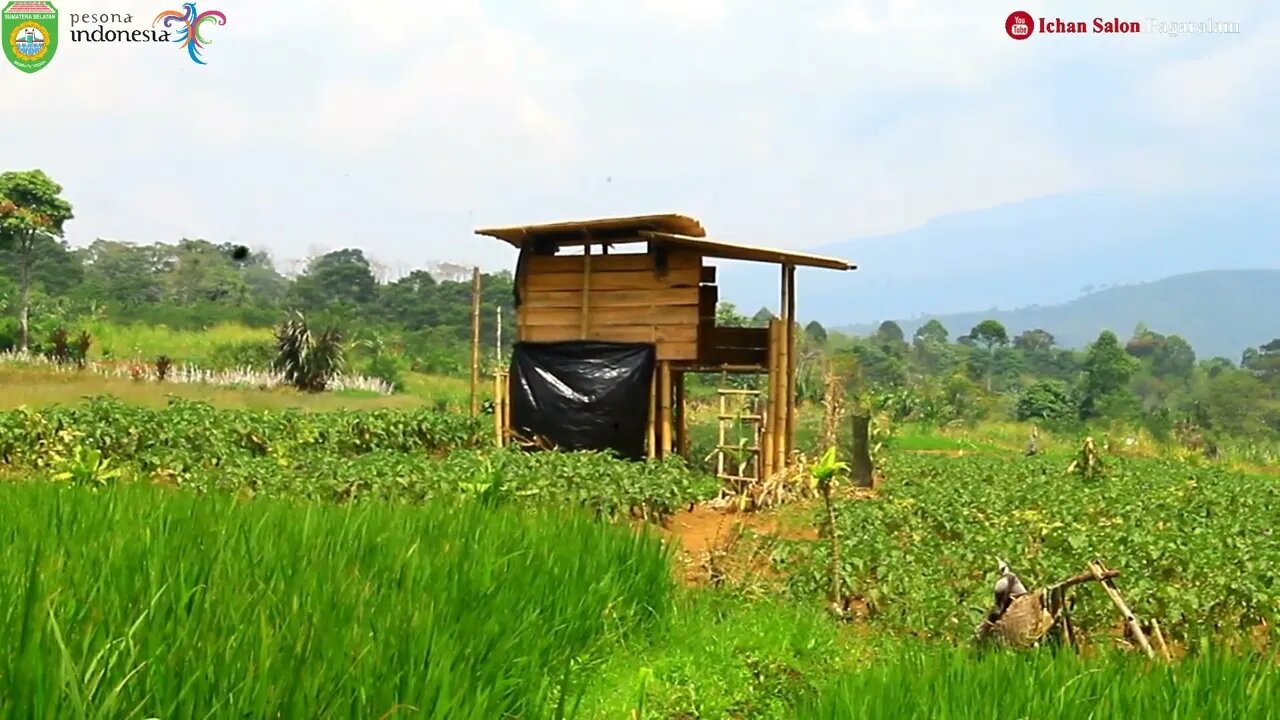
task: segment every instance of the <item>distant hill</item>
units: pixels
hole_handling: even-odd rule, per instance
[[[1090,293],[1068,303],[1049,306],[1031,306],[1013,310],[994,310],[923,316],[908,320],[897,320],[908,337],[930,318],[937,318],[950,332],[953,339],[966,333],[980,321],[992,317],[1005,325],[1011,335],[1037,327],[1051,332],[1060,346],[1081,347],[1094,340],[1103,329],[1113,330],[1124,341],[1140,321],[1161,334],[1178,334],[1188,341],[1201,359],[1220,355],[1239,362],[1242,351],[1280,336],[1280,270],[1222,270],[1185,274],[1147,283],[1114,287]],[[878,322],[840,328],[861,335],[873,332]]]
[[[844,257],[858,264],[859,270],[848,273],[801,269],[798,274],[797,309],[801,318],[835,326],[876,322],[889,318],[913,318],[924,314],[1069,303],[1094,289],[1154,281],[1200,271],[1242,268],[1280,269],[1280,192],[1251,194],[1142,196],[1096,193],[1052,196],[941,217],[908,231],[812,247],[812,251]],[[735,262],[721,269],[721,297],[750,313],[763,306],[777,309],[777,269]],[[1125,333],[1132,329],[1131,314],[1101,315],[1077,329],[1046,327],[1066,337],[1100,323],[1117,323]],[[1243,332],[1204,336],[1213,347],[1237,353],[1236,340],[1254,335]],[[1242,322],[1263,322],[1261,302],[1248,306]],[[1229,283],[1222,287],[1194,285],[1209,294],[1230,292]],[[1104,296],[1090,301],[1121,307]],[[1166,323],[1154,316],[1147,319],[1155,327]],[[1187,311],[1203,306],[1198,300]]]

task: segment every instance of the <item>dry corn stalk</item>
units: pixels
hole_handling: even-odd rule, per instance
[[[822,431],[822,447],[834,447],[837,443],[837,435],[842,422],[845,411],[844,385],[834,371],[829,360],[824,364],[824,392],[823,401],[824,413]]]

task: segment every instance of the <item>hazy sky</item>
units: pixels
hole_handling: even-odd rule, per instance
[[[0,65],[0,85],[8,102],[0,123],[4,168],[42,167],[62,183],[77,212],[68,237],[79,245],[98,237],[149,242],[201,237],[268,247],[282,264],[313,252],[355,246],[400,271],[436,260],[507,267],[512,255],[495,241],[471,235],[477,226],[679,210],[699,217],[715,237],[798,248],[911,227],[938,215],[1059,192],[1111,188],[1140,191],[1275,184],[1280,153],[1280,11],[1274,3],[1197,0],[1036,2],[1032,14],[1089,20],[1121,11],[1125,19],[1237,21],[1242,32],[1232,35],[1035,36],[1023,42],[1008,38],[1003,23],[1017,3],[874,0],[548,0],[384,2],[380,0],[226,0],[197,7],[227,13],[228,25],[207,29],[206,67],[195,65],[174,45],[74,43],[69,38],[71,12],[132,12],[138,29],[171,4],[127,0],[90,4],[61,0],[61,44],[51,66],[30,76]]]

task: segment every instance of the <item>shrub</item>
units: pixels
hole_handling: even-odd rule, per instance
[[[1057,421],[1064,421],[1072,418],[1076,415],[1077,407],[1075,400],[1066,384],[1055,380],[1042,380],[1034,383],[1020,393],[1015,408],[1015,416],[1020,421],[1036,420]]]

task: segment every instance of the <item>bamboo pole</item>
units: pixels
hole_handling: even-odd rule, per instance
[[[669,361],[661,361],[660,368],[659,410],[660,414],[660,457],[665,458],[670,457],[672,450],[673,431],[672,424],[672,375]]]
[[[1172,659],[1170,651],[1161,631],[1158,621],[1153,618],[1151,624],[1152,632],[1152,636],[1159,651],[1162,657],[1166,662],[1170,662]]]
[[[724,448],[726,444],[726,422],[725,418],[727,414],[726,397],[725,393],[718,393],[719,415],[717,422],[718,430],[716,451],[717,455],[717,477],[723,478],[725,475],[725,467]]]
[[[763,474],[766,479],[772,476],[776,469],[776,454],[778,419],[779,415],[777,406],[779,373],[778,366],[780,347],[778,336],[778,325],[775,319],[770,319],[768,327],[768,343],[767,378],[768,394],[765,404],[765,429],[764,456],[765,460]]]
[[[778,396],[773,403],[778,417],[774,427],[775,433],[774,446],[774,473],[784,471],[788,465],[787,459],[790,441],[788,435],[789,424],[787,414],[788,404],[786,400],[789,393],[789,354],[786,310],[789,304],[790,289],[787,269],[784,265],[781,270],[781,291],[777,334],[779,350],[774,371],[778,376],[774,384]]]
[[[790,264],[785,266],[787,283],[786,325],[787,379],[787,391],[785,396],[786,416],[786,462],[789,467],[796,450],[795,436],[796,426],[796,374],[797,370],[796,353],[796,330],[795,307],[796,302],[795,283],[796,267]]]
[[[583,282],[581,314],[580,339],[587,340],[590,324],[590,310],[589,305],[591,270],[591,248],[590,244],[584,245],[583,276]]]
[[[1130,631],[1140,647],[1149,658],[1154,658],[1155,654],[1136,617],[1121,597],[1112,580],[1105,577],[1105,569],[1096,561],[1090,564],[1089,568],[1095,579],[1099,581],[1104,590],[1123,617]]]
[[[500,405],[502,416],[504,445],[510,439],[512,430],[511,419],[510,377],[508,372],[502,371],[502,384],[503,390],[502,397],[502,401]]]
[[[657,454],[656,435],[655,424],[656,426],[657,384],[657,368],[655,367],[650,380],[650,391],[647,430],[647,455],[650,460],[655,459]]]
[[[478,393],[480,357],[480,313],[481,279],[479,267],[473,267],[472,282],[472,337],[470,399],[470,412],[472,417],[477,417],[479,413],[479,398]]]
[[[504,426],[502,405],[504,401],[504,396],[501,369],[494,372],[494,416],[496,445],[500,448],[504,446]]]

